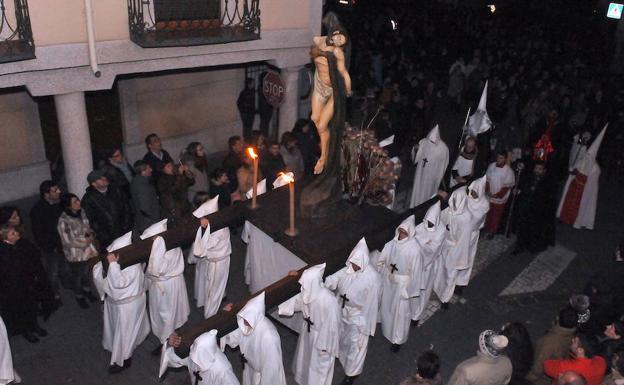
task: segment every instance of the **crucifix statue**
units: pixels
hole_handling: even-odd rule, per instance
[[[330,133],[329,128],[329,124],[334,114],[334,95],[328,60],[330,54],[335,58],[337,70],[344,82],[347,97],[352,94],[350,76],[347,70],[345,62],[345,55],[343,48],[347,42],[346,34],[340,30],[330,31],[330,36],[317,36],[313,38],[313,45],[311,48],[311,53],[316,69],[314,77],[314,87],[311,99],[311,119],[315,124],[320,138],[321,146],[321,155],[314,168],[314,174],[319,174],[323,172],[328,157]]]

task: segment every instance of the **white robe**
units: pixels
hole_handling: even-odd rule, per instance
[[[21,379],[14,369],[7,331],[4,323],[2,317],[0,317],[0,385],[5,385],[11,383],[20,383]]]
[[[202,227],[198,228],[191,252],[197,264],[195,276],[195,295],[198,307],[204,307],[204,318],[208,318],[219,312],[219,307],[225,294],[229,273],[231,249],[230,234],[229,228],[224,228],[211,233],[208,225],[202,236]]]
[[[148,335],[150,331],[150,327],[146,309],[146,298],[144,284],[145,279],[141,264],[135,264],[122,270],[117,262],[110,263],[106,278],[103,277],[103,271],[101,261],[93,267],[93,279],[101,299],[104,300],[104,310],[103,347],[112,353],[110,363],[122,366],[125,360],[131,357],[134,350]]]
[[[505,188],[510,188],[503,197],[490,197],[490,202],[499,205],[506,203],[511,193],[511,189],[515,184],[515,176],[511,168],[506,164],[502,167],[497,167],[495,161],[488,166],[486,173],[486,176],[489,187],[489,191],[491,195],[495,195]]]
[[[473,227],[473,223],[472,216],[466,207],[466,193],[464,189],[458,189],[451,196],[451,201],[455,196],[457,200],[457,209],[449,207],[445,209],[442,215],[442,222],[446,223],[447,231],[447,235],[442,247],[440,257],[436,262],[436,277],[434,283],[434,291],[442,303],[447,303],[451,299],[456,285],[459,272],[470,267],[470,244]]]
[[[473,226],[470,241],[469,268],[459,271],[456,284],[460,286],[468,286],[477,252],[480,233],[481,228],[483,228],[486,216],[489,210],[490,206],[488,198],[485,194],[485,179],[483,177],[474,181],[470,184],[468,197],[467,200],[467,207],[472,216]],[[470,196],[470,189],[476,188],[478,196],[477,200]]]
[[[382,292],[380,306],[380,311],[383,335],[393,344],[404,344],[408,339],[411,317],[410,298],[420,296],[423,261],[422,256],[418,249],[418,244],[414,237],[416,227],[413,214],[405,220],[399,227],[407,230],[408,236],[402,240],[398,240],[398,228],[397,228],[395,237],[385,245],[377,262],[380,267],[382,279]]]
[[[239,326],[236,330],[221,338],[220,343],[222,351],[227,344],[233,348],[240,346],[240,353],[244,355],[245,361],[242,385],[287,385],[283,365],[280,337],[275,327],[265,315],[264,302],[264,293],[249,301],[237,316]],[[245,326],[243,320],[247,321],[252,327]]]
[[[189,356],[185,358],[181,358],[175,354],[174,348],[163,345],[161,356],[161,360],[159,377],[162,377],[167,367],[177,367],[187,366],[192,385],[241,385],[234,374],[232,367],[226,356],[219,350],[216,344],[216,329],[198,337],[192,345]]]
[[[412,208],[428,200],[437,192],[449,162],[449,149],[439,136],[437,125],[429,134],[426,138],[420,140],[417,153],[414,158],[414,162],[416,166],[414,181],[409,207]]]
[[[303,314],[304,321],[302,321],[301,332],[299,336],[292,368],[295,380],[300,385],[332,385],[335,358],[339,355],[339,343],[341,323],[341,308],[332,292],[322,286],[312,294],[312,301],[304,304],[302,293],[298,294],[285,302],[279,305],[279,314],[283,316],[289,316],[300,310]],[[304,320],[307,318],[311,320],[310,331],[308,331],[308,323]]]
[[[357,250],[360,245],[353,251],[347,261],[347,266],[325,279],[325,287],[335,292],[339,303],[342,308],[342,330],[339,345],[339,358],[347,376],[356,376],[362,373],[369,340],[369,336],[374,336],[376,327],[381,289],[381,278],[379,274],[369,262],[368,248],[364,242],[361,250]],[[361,268],[356,273],[349,263],[354,263]]]
[[[163,238],[159,236],[154,239],[146,274],[149,293],[149,311],[152,333],[164,344],[173,331],[184,324],[188,319],[190,310],[187,291],[184,276],[184,261],[181,249],[177,248],[167,251]]]
[[[443,224],[440,223],[440,203],[438,202],[429,209],[423,221],[415,228],[415,238],[418,243],[418,249],[422,257],[423,264],[422,273],[420,280],[420,296],[410,298],[411,319],[415,321],[421,320],[424,312],[429,302],[433,290],[433,286],[436,273],[436,259],[439,258],[441,247],[446,236],[446,230]],[[428,228],[426,221],[427,220],[434,224],[434,228]]]

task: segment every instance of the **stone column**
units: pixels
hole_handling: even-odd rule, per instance
[[[68,192],[73,193],[80,197],[83,195],[88,184],[86,179],[89,172],[93,171],[93,165],[91,145],[84,94],[84,92],[75,92],[67,94],[55,95],[54,98],[58,121]]]
[[[299,117],[298,113],[299,107],[299,75],[301,66],[282,68],[281,71],[281,76],[286,90],[283,103],[279,108],[279,120],[278,141],[283,133],[291,130]]]

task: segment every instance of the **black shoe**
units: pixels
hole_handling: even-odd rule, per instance
[[[353,384],[356,378],[355,376],[345,376],[345,377],[342,382],[341,385],[349,385]]]
[[[44,329],[39,326],[40,325],[35,325],[34,330],[33,328],[34,333],[41,337],[44,337],[48,335],[48,332]]]
[[[445,311],[448,310],[449,306],[449,304],[447,301],[446,303],[442,303],[441,305],[441,309]]]
[[[98,302],[99,299],[90,292],[92,291],[85,291],[84,295],[89,301],[93,303]]]
[[[129,359],[124,360],[123,367],[125,369],[130,368],[132,363],[132,362],[131,358],[127,358]]]
[[[89,305],[84,297],[76,297],[76,301],[81,308],[84,309],[89,309],[90,306]]]
[[[162,345],[158,345],[151,353],[151,355],[156,356],[160,355],[162,350]]]
[[[27,332],[23,333],[23,335],[26,340],[31,343],[37,343],[39,342],[39,338],[35,336],[32,332]]]
[[[113,374],[119,373],[125,370],[125,367],[123,366],[119,366],[115,364],[108,366],[108,373]]]
[[[420,324],[420,320],[412,320],[411,322],[411,326],[412,328],[416,328]]]
[[[392,344],[390,349],[391,351],[391,352],[395,353],[399,352],[399,351],[401,347],[401,345],[397,344]]]

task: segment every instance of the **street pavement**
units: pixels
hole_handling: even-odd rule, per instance
[[[376,335],[371,341],[364,372],[356,383],[364,385],[398,384],[401,379],[414,372],[417,355],[432,346],[442,359],[442,373],[444,380],[449,378],[455,365],[474,354],[477,349],[477,337],[482,330],[489,328],[497,330],[506,322],[515,321],[524,322],[535,340],[548,328],[558,311],[566,302],[570,295],[581,291],[588,278],[597,271],[607,269],[612,260],[613,251],[621,235],[622,205],[608,205],[618,201],[621,192],[604,183],[601,190],[595,230],[577,230],[565,225],[557,225],[557,246],[539,255],[523,254],[510,256],[513,239],[498,235],[492,240],[481,239],[473,278],[461,298],[455,297],[448,311],[441,310],[438,302],[434,298],[428,308],[428,319],[418,327],[411,329],[409,340],[398,353],[390,353],[390,343],[384,339],[379,328]],[[159,359],[149,353],[157,346],[157,341],[152,335],[136,349],[132,362],[132,367],[123,373],[110,375],[106,371],[110,356],[101,346],[102,324],[101,306],[97,303],[87,310],[80,309],[75,302],[70,291],[63,291],[64,306],[43,325],[51,334],[37,344],[31,344],[18,336],[10,339],[15,365],[25,384],[48,385],[73,384],[190,384],[186,370],[169,371],[161,383],[157,378]],[[238,233],[232,234],[233,248],[231,271],[227,290],[228,300],[235,300],[247,294],[242,271],[245,249]],[[291,361],[295,350],[297,335],[275,322],[281,335],[284,364],[289,384],[296,384],[292,378]],[[237,353],[228,349],[227,353],[237,375],[242,375]],[[190,294],[192,297],[193,268],[188,266],[185,273]],[[337,362],[333,384],[339,384],[344,374],[341,367]],[[196,322],[202,317],[194,306],[190,322]]]

